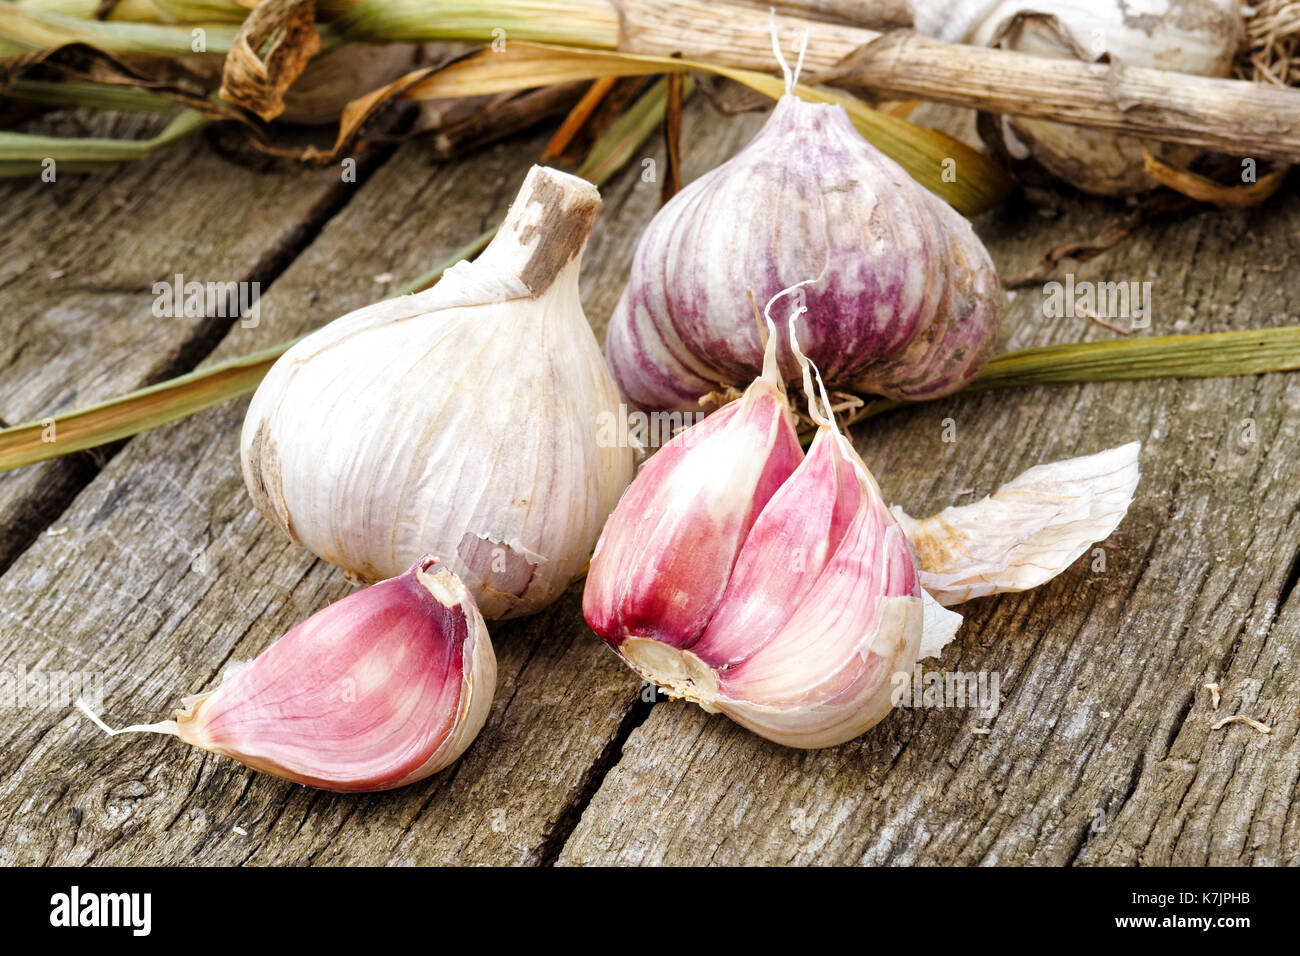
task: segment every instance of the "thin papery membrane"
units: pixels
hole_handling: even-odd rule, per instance
[[[950,507],[927,519],[913,519],[896,506],[892,509],[913,545],[922,572],[921,583],[944,606],[991,594],[1027,590],[1050,580],[1078,559],[1091,545],[1110,536],[1127,512],[1139,479],[1140,443],[1135,441],[1099,453],[1032,467],[985,498],[969,505]]]

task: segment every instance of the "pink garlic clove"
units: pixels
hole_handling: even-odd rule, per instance
[[[372,791],[390,789],[425,778],[455,761],[476,737],[488,715],[495,685],[496,662],[488,632],[471,594],[448,568],[434,569],[438,559],[426,556],[407,572],[353,594],[325,608],[298,624],[251,662],[229,673],[216,689],[186,699],[175,720],[124,729],[172,733],[194,746],[230,757],[253,768],[311,786],[338,791]]]
[[[923,604],[918,572],[905,536],[874,488],[865,488],[864,500],[831,559],[779,633],[748,658],[720,675],[717,708],[739,723],[779,743],[805,748],[829,746],[854,738],[884,718],[892,707],[893,675],[909,670],[919,656],[923,627]]]
[[[617,559],[599,550],[589,575],[584,610],[593,629],[648,681],[711,712],[721,712],[768,739],[794,747],[824,747],[850,740],[883,718],[891,707],[894,674],[909,671],[919,655],[926,624],[918,567],[905,534],[884,503],[877,484],[830,418],[824,388],[820,413],[810,374],[804,376],[812,414],[822,427],[807,457],[766,497],[747,496],[744,485],[717,479],[723,463],[757,453],[736,447],[737,440],[755,441],[755,436],[739,431],[730,446],[720,440],[744,409],[724,409],[678,438],[711,467],[684,468],[676,461],[655,472],[653,458],[612,515],[602,540]],[[639,515],[668,512],[688,515],[708,529],[708,515],[754,512],[758,514],[739,529],[734,561],[686,552],[700,561],[679,560],[681,535],[656,536],[657,522],[639,522]],[[657,625],[678,611],[673,594],[710,595],[720,589],[718,600],[693,602],[689,629],[678,625],[666,632]],[[771,321],[764,375],[754,384],[766,386],[775,370],[776,335]],[[608,610],[635,606],[643,615],[629,628],[627,616]],[[621,546],[630,535],[640,535],[637,550]],[[790,342],[799,361],[807,365],[791,330]],[[709,431],[711,421],[728,414],[724,426]],[[717,539],[704,533],[701,547]]]
[[[723,599],[701,638],[689,648],[712,668],[737,664],[776,635],[794,611],[796,604],[807,594],[848,529],[862,500],[863,491],[852,465],[838,450],[830,432],[819,432],[802,463],[767,503],[752,527],[737,558]]]
[[[689,646],[700,636],[722,597],[734,561],[760,511],[803,458],[785,395],[779,386],[760,376],[737,401],[673,439],[647,462],[607,523],[593,555],[584,596],[584,614],[595,629],[616,648],[627,636],[648,639],[667,646]]]

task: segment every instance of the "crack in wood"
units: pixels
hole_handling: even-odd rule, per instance
[[[553,867],[610,770],[621,760],[624,746],[634,731],[648,719],[654,706],[654,701],[646,701],[638,697],[622,718],[615,732],[597,758],[588,768],[574,795],[562,806],[539,851],[538,866]]]

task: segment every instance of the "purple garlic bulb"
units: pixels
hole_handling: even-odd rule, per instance
[[[992,356],[1003,302],[994,266],[968,221],[860,136],[841,106],[808,102],[785,94],[761,131],[743,151],[685,188],[657,213],[639,242],[628,283],[610,321],[606,351],[617,384],[629,402],[647,409],[696,410],[703,395],[727,386],[744,387],[762,371],[764,348],[754,310],[782,290],[806,280],[801,344],[831,387],[909,400],[941,397],[965,386]],[[795,382],[802,375],[782,331],[778,351],[783,378]]]

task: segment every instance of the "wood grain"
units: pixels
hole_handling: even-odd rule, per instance
[[[193,138],[149,160],[90,177],[62,173],[55,181],[9,180],[0,183],[0,290],[6,307],[0,313],[0,420],[17,424],[101,400],[190,369],[236,319],[221,317],[155,317],[152,284],[183,273],[189,281],[271,281],[305,236],[330,216],[345,197],[337,170],[254,171],[222,159],[200,138]],[[95,470],[94,457],[80,455],[0,476],[0,569],[61,511]],[[91,131],[122,138],[138,132],[149,120],[129,116]],[[238,202],[213,201],[224,194]]]

